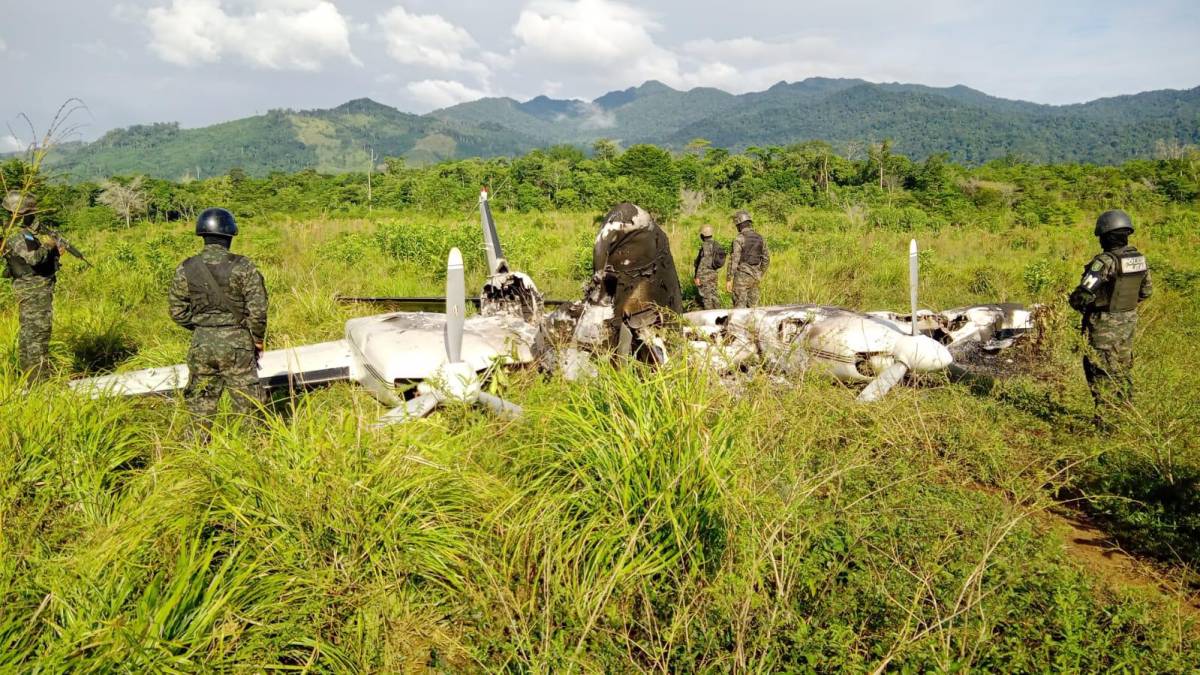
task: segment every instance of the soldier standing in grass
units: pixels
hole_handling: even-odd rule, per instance
[[[230,390],[234,411],[255,414],[264,398],[258,375],[258,357],[264,346],[268,300],[262,275],[251,260],[230,252],[230,244],[238,231],[234,216],[226,209],[214,208],[203,212],[197,221],[196,234],[204,239],[204,247],[198,255],[189,258],[177,267],[169,292],[170,316],[177,324],[193,333],[187,360],[189,379],[184,392],[188,407],[200,429],[198,437],[206,441],[222,392]]]
[[[5,196],[3,204],[19,227],[4,243],[5,276],[11,278],[19,309],[18,360],[21,371],[32,381],[42,380],[50,376],[49,344],[52,330],[53,296],[63,247],[57,239],[46,234],[36,214],[37,201],[32,195],[10,190]]]
[[[1124,211],[1114,210],[1103,213],[1097,220],[1095,231],[1103,250],[1086,266],[1080,282],[1069,298],[1070,306],[1083,314],[1082,328],[1091,349],[1083,358],[1084,373],[1096,405],[1096,426],[1102,429],[1110,428],[1114,411],[1132,401],[1133,387],[1131,373],[1138,304],[1152,294],[1152,284],[1145,256],[1127,242],[1134,230],[1132,221]]]
[[[750,214],[744,210],[738,210],[733,217],[733,222],[738,232],[733,244],[728,266],[726,290],[733,293],[733,308],[745,308],[758,305],[761,281],[768,268],[770,260],[769,250],[762,236],[753,229]]]
[[[720,305],[718,290],[718,277],[720,268],[725,264],[725,251],[721,245],[713,239],[713,228],[705,225],[700,231],[701,245],[694,264],[694,275],[693,282],[697,288],[701,301],[701,305],[703,310],[718,309]]]

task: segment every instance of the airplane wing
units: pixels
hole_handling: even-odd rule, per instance
[[[264,386],[270,389],[308,386],[349,379],[352,359],[350,348],[345,340],[322,343],[266,352],[261,355],[259,363],[259,377]],[[94,397],[164,394],[184,387],[189,379],[188,366],[180,364],[76,380],[68,384],[74,390]]]

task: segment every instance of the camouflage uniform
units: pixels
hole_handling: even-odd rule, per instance
[[[769,250],[764,239],[748,225],[740,230],[734,241],[727,268],[727,278],[732,287],[734,308],[745,308],[757,306],[759,300],[761,281],[767,270],[770,262]]]
[[[231,389],[233,409],[239,413],[256,413],[264,398],[257,371],[257,347],[264,339],[267,322],[267,295],[262,276],[251,261],[216,244],[207,244],[198,255],[186,260],[177,268],[169,292],[170,316],[178,325],[193,332],[187,360],[189,379],[184,394],[190,410],[203,430],[202,435],[206,437],[223,391]],[[227,307],[210,293],[203,275],[198,273],[197,264],[204,264],[231,304]]]
[[[1149,270],[1144,257],[1132,246],[1124,246],[1100,253],[1086,266],[1080,284],[1070,296],[1070,305],[1083,314],[1083,329],[1091,350],[1083,359],[1085,376],[1097,407],[1097,423],[1106,427],[1111,413],[1120,406],[1132,402],[1133,388],[1131,373],[1133,358],[1133,343],[1138,317],[1137,304],[1151,295],[1153,289]]]
[[[61,255],[54,240],[39,235],[40,225],[35,221],[29,222],[5,241],[5,276],[11,278],[19,309],[18,355],[20,370],[34,380],[46,379],[50,373],[49,344],[52,330],[53,296]]]
[[[700,296],[702,309],[718,309],[720,305],[718,290],[718,283],[719,267],[717,262],[721,245],[709,236],[703,240],[694,264],[694,279]]]

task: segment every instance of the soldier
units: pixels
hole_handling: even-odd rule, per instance
[[[1133,391],[1131,372],[1133,357],[1133,342],[1137,321],[1137,305],[1152,294],[1150,272],[1145,258],[1135,247],[1128,245],[1128,237],[1135,231],[1130,217],[1122,210],[1104,212],[1097,220],[1095,231],[1103,250],[1086,266],[1079,285],[1069,296],[1069,305],[1083,314],[1082,328],[1092,350],[1083,359],[1084,372],[1096,405],[1096,425],[1103,430],[1111,424],[1111,414],[1118,406],[1132,401]]]
[[[682,313],[681,289],[667,235],[646,211],[628,202],[617,205],[609,212],[595,242],[593,256],[593,288],[603,289],[600,295],[611,298],[613,309],[610,337],[615,340],[619,351],[628,345],[628,335],[661,319],[661,309]]]
[[[725,261],[725,251],[721,245],[713,239],[713,228],[705,225],[700,231],[701,245],[695,260],[693,282],[697,288],[700,296],[702,309],[706,310],[719,308],[720,304],[718,292],[718,279],[719,271]]]
[[[230,389],[234,411],[254,414],[264,399],[257,372],[258,356],[264,345],[268,300],[262,276],[250,259],[230,253],[232,238],[239,232],[233,215],[225,209],[213,208],[203,212],[198,219],[195,232],[204,239],[204,247],[198,255],[188,258],[177,269],[169,291],[170,315],[177,324],[193,333],[187,360],[189,380],[183,394],[200,430],[197,436],[206,441],[223,391]]]
[[[734,299],[733,308],[745,308],[757,305],[759,298],[759,285],[768,268],[770,260],[769,250],[762,236],[752,229],[752,222],[749,212],[740,209],[733,215],[733,222],[738,232],[733,244],[728,266],[726,290],[733,293]]]
[[[50,375],[49,345],[52,327],[53,295],[63,247],[62,243],[46,233],[36,214],[36,199],[31,195],[9,190],[4,199],[4,208],[13,214],[13,222],[19,223],[17,230],[4,242],[5,276],[12,279],[14,293],[19,309],[18,357],[20,370],[32,381],[43,380]]]

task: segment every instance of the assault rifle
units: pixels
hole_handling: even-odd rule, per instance
[[[56,244],[71,255],[79,259],[88,267],[93,267],[80,250],[73,245],[58,232],[54,230],[42,230],[55,239]]]

